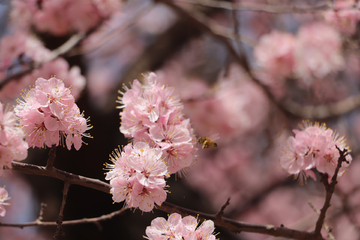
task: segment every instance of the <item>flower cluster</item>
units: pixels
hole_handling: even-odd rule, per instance
[[[121,119],[120,131],[127,137],[132,137],[134,142],[143,141],[148,142],[152,148],[160,148],[163,153],[163,158],[168,166],[168,170],[170,174],[175,173],[191,165],[194,158],[196,139],[190,124],[189,119],[184,119],[182,111],[183,107],[178,96],[174,94],[174,89],[158,84],[154,73],[149,73],[145,78],[146,83],[142,86],[138,80],[134,81],[131,89],[125,88],[127,91],[119,98],[120,108],[124,110],[120,113]]]
[[[288,33],[283,33],[275,31],[261,37],[258,44],[254,49],[254,55],[259,65],[269,73],[271,77],[281,79],[292,76],[297,76],[307,85],[311,84],[313,78],[321,79],[332,73],[343,69],[345,65],[341,51],[342,46],[340,34],[335,28],[322,22],[313,22],[300,27],[296,38]]]
[[[26,140],[30,147],[41,147],[45,146],[59,145],[61,137],[65,137],[67,147],[70,151],[72,143],[77,150],[82,146],[82,136],[87,136],[84,132],[92,127],[87,125],[87,120],[84,118],[75,102],[75,100],[69,88],[65,87],[63,82],[54,77],[47,80],[42,78],[38,78],[35,83],[35,86],[28,91],[23,97],[24,101],[20,100],[14,110],[20,121],[20,125],[26,135]]]
[[[9,205],[11,204],[4,202],[10,199],[10,196],[9,198],[8,193],[6,189],[1,187],[0,188],[0,216],[3,217],[4,217],[6,213],[6,209],[5,209],[4,205]]]
[[[110,159],[114,164],[107,164],[109,171],[106,175],[106,180],[110,180],[112,194],[114,202],[120,202],[125,200],[127,206],[131,208],[138,208],[143,211],[149,212],[154,208],[154,204],[160,205],[166,200],[166,192],[163,188],[167,185],[164,178],[167,176],[167,167],[165,163],[162,159],[162,151],[158,148],[151,148],[146,142],[139,142],[133,145],[131,144],[126,145],[121,153],[117,149],[113,153]]]
[[[334,175],[340,154],[338,148],[341,150],[348,149],[346,145],[344,137],[339,137],[337,133],[333,132],[333,130],[326,128],[325,124],[319,125],[317,122],[314,126],[309,121],[304,121],[303,130],[293,130],[295,137],[289,137],[286,147],[283,150],[284,152],[280,160],[281,167],[290,174],[294,174],[296,178],[300,175],[300,184],[309,176],[316,180],[314,172],[310,169],[315,168],[320,172],[328,175],[329,179]],[[341,168],[339,169],[338,176],[342,176],[352,160],[351,155],[346,155],[346,161],[342,162]]]
[[[2,103],[0,103],[0,177],[3,173],[3,167],[6,166],[11,168],[11,164],[12,160],[23,160],[27,157],[27,153],[28,145],[24,140],[25,135],[21,128],[16,126],[16,117],[13,111],[6,111]]]
[[[200,239],[205,240],[215,240],[214,229],[214,225],[213,221],[209,220],[205,221],[198,227],[198,222],[196,218],[191,216],[187,216],[182,218],[180,214],[174,213],[169,216],[168,221],[161,217],[156,218],[152,220],[151,225],[146,228],[146,238],[150,240],[167,239],[173,239],[196,240]]]

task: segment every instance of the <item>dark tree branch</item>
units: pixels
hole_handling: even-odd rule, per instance
[[[199,220],[213,220],[216,225],[227,228],[235,232],[241,232],[239,231],[265,234],[267,235],[284,237],[302,240],[323,240],[322,236],[316,236],[312,233],[290,229],[283,227],[277,227],[270,225],[251,224],[237,221],[231,219],[225,218],[218,219],[216,214],[208,214],[188,209],[166,202],[156,208],[170,214],[176,212],[184,216],[190,215],[194,216],[198,216]],[[99,180],[73,174],[54,168],[50,169],[50,170],[43,167],[30,164],[13,161],[12,166],[13,170],[21,171],[28,174],[52,177],[62,180],[67,183],[79,185],[90,188],[107,193],[110,193],[110,185]],[[75,220],[82,224],[82,220]],[[29,224],[28,226],[34,226],[37,224],[33,225]],[[0,226],[5,226],[4,224],[0,224]]]
[[[52,146],[49,152],[49,157],[47,161],[47,164],[45,168],[48,169],[54,168],[53,167],[53,166],[56,156],[56,145],[52,145]]]
[[[94,189],[103,192],[110,193],[110,184],[106,183],[99,180],[77,175],[64,171],[54,168],[46,169],[46,167],[25,163],[18,162],[13,160],[12,165],[12,169],[18,171],[33,175],[37,175],[50,177],[54,178],[59,179],[70,184],[74,184]]]
[[[318,219],[316,223],[315,232],[314,230],[315,235],[320,236],[321,236],[321,229],[324,223],[326,213],[330,205],[331,198],[333,194],[335,189],[335,185],[337,184],[337,176],[341,167],[343,162],[346,161],[346,157],[348,153],[347,149],[341,150],[336,146],[340,154],[340,156],[338,160],[337,165],[335,169],[335,172],[331,179],[331,183],[329,185],[328,180],[328,174],[325,174],[321,173],[321,180],[323,183],[325,187],[326,191],[326,196],[324,204],[320,212],[319,218]]]

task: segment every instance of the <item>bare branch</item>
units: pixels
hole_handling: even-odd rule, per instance
[[[224,214],[224,211],[226,207],[230,204],[230,200],[231,198],[229,197],[226,202],[221,208],[215,216],[216,216],[216,219],[221,219],[223,214]]]
[[[252,11],[256,11],[263,12],[280,14],[281,13],[312,13],[330,9],[332,8],[328,4],[324,4],[316,6],[309,7],[291,6],[278,6],[266,4],[251,3],[249,2],[244,3],[234,4],[230,2],[223,1],[205,0],[177,0],[177,1],[209,7],[218,8],[229,10]]]
[[[164,202],[161,206],[157,207],[158,209],[166,212],[170,214],[173,213],[178,213],[184,216],[192,215],[193,216],[197,216],[200,221],[209,220],[214,221],[215,225],[223,227],[237,233],[242,231],[245,232],[259,233],[273,236],[290,238],[294,239],[303,240],[325,240],[321,237],[316,236],[312,233],[301,231],[294,230],[284,227],[277,227],[272,225],[268,225],[252,224],[236,221],[226,218],[217,219],[216,215],[208,214],[203,213],[184,208],[167,202]]]
[[[216,225],[227,228],[235,232],[243,231],[248,232],[259,233],[268,235],[285,237],[302,240],[324,240],[321,236],[319,237],[307,232],[294,230],[282,227],[276,227],[272,225],[262,225],[245,223],[226,218],[217,219],[216,215],[208,214],[191,210],[166,202],[156,208],[170,214],[176,212],[181,214],[184,216],[190,215],[197,216],[201,220],[213,220]],[[13,169],[29,174],[45,176],[56,178],[72,184],[80,185],[86,187],[101,191],[106,193],[110,193],[110,185],[97,179],[93,179],[70,173],[54,168],[48,170],[44,167],[13,161],[12,164]],[[30,223],[27,225],[15,225],[19,227],[32,226],[42,226],[45,224],[38,223],[42,221],[35,221],[34,223]],[[11,226],[9,225],[0,224],[0,226]],[[83,220],[76,220],[80,223]],[[52,222],[50,225],[55,226]]]
[[[331,228],[324,222],[323,225],[327,233],[330,240],[335,240],[335,238],[331,232]],[[308,203],[310,206],[315,212],[316,213],[319,215],[320,215],[320,211],[316,208],[312,202],[308,201]]]
[[[47,169],[44,167],[26,163],[16,162],[18,161],[12,161],[12,169],[29,174],[36,175],[45,176],[54,178],[59,179],[70,184],[80,185],[86,187],[101,191],[106,193],[110,193],[110,184],[106,183],[99,180],[77,175],[64,171],[55,168]]]
[[[62,203],[60,209],[60,211],[58,217],[56,221],[57,225],[57,227],[56,231],[54,235],[54,239],[58,239],[57,238],[59,234],[63,235],[65,234],[63,230],[62,225],[64,215],[63,214],[66,202],[68,190],[69,190],[70,184],[67,182],[64,183],[63,194]]]
[[[124,31],[135,24],[147,13],[153,8],[153,5],[151,5],[141,9],[136,13],[134,15],[130,20],[122,24],[118,27],[103,35],[97,42],[93,43],[87,44],[78,49],[72,49],[68,56],[74,56],[83,54],[87,54],[94,51],[98,49],[105,44]]]
[[[74,225],[92,223],[97,224],[102,221],[109,220],[117,216],[122,214],[128,209],[124,208],[123,209],[113,212],[109,214],[103,215],[99,217],[91,218],[85,218],[76,220],[72,220],[64,221],[62,223],[63,227],[65,225]],[[14,224],[0,223],[0,226],[5,227],[10,227],[21,228],[37,226],[56,226],[59,224],[56,222],[44,222],[38,219],[36,221],[20,224]]]

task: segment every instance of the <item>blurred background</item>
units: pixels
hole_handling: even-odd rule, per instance
[[[360,82],[359,22],[360,13],[358,1],[274,0],[231,1],[201,0],[156,1],[144,0],[80,0],[9,1],[0,1],[0,80],[0,101],[14,105],[22,90],[33,84],[38,77],[49,78],[54,74],[71,87],[79,107],[90,118],[92,139],[85,139],[86,144],[79,151],[58,147],[54,167],[76,174],[105,181],[104,163],[109,162],[108,156],[118,146],[129,142],[119,131],[120,121],[116,99],[124,84],[129,86],[134,79],[144,80],[141,74],[154,70],[160,83],[173,87],[183,100],[185,116],[190,119],[198,137],[219,134],[216,148],[202,149],[198,146],[198,159],[183,178],[170,177],[166,182],[170,187],[167,202],[198,211],[215,214],[231,196],[230,204],[225,211],[225,216],[237,220],[251,223],[281,225],[299,230],[312,231],[318,216],[309,205],[309,201],[319,210],[324,202],[325,190],[321,182],[310,179],[303,187],[282,169],[279,163],[285,141],[304,119],[321,122],[346,137],[353,159],[350,169],[340,178],[325,221],[331,228],[336,239],[360,239],[359,184],[360,164],[358,158],[360,134],[359,96]],[[41,203],[46,203],[43,213],[43,221],[55,221],[59,212],[62,196],[63,182],[51,178],[29,175],[9,170],[0,180],[0,187],[5,185],[11,197],[6,216],[0,220],[5,223],[24,223],[38,219]],[[148,213],[135,210],[96,224],[84,224],[64,227],[65,235],[58,238],[71,240],[120,239],[142,239],[146,228],[155,217],[168,215],[158,210]],[[111,195],[79,186],[71,185],[64,213],[64,220],[98,217],[122,208],[123,203],[113,203]],[[0,227],[0,239],[51,239],[57,227],[6,228]],[[219,239],[281,239],[253,233],[235,233],[216,227]],[[54,50],[80,32],[86,33],[81,42],[53,60],[45,62]],[[46,165],[49,149],[31,149],[25,162],[41,165]],[[29,68],[34,70],[11,79],[6,78]],[[44,63],[39,67],[33,67],[39,62]]]

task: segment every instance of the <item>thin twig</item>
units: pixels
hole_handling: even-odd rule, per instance
[[[109,220],[116,216],[123,214],[123,213],[128,209],[124,208],[123,209],[116,211],[113,212],[109,214],[103,215],[99,217],[90,218],[86,218],[74,220],[63,221],[62,223],[63,227],[65,225],[74,225],[92,223],[97,224],[102,221]],[[2,227],[10,227],[21,228],[39,226],[56,226],[59,224],[56,222],[44,222],[38,219],[34,221],[26,223],[18,224],[16,224],[0,223],[1,228]]]
[[[231,199],[229,196],[226,202],[221,208],[216,215],[215,214],[216,219],[221,219],[224,213],[225,208],[230,204],[230,199]]]
[[[177,1],[209,7],[224,9],[229,10],[252,11],[264,12],[271,13],[281,14],[282,13],[312,13],[326,10],[331,9],[328,4],[324,4],[317,6],[310,7],[288,6],[278,6],[266,4],[250,3],[250,2],[235,4],[228,2],[224,1],[204,0],[199,1],[195,0],[177,0]]]
[[[70,185],[68,182],[64,182],[63,195],[61,207],[60,206],[60,211],[58,217],[56,221],[57,225],[57,227],[56,231],[54,235],[54,239],[58,239],[56,238],[60,235],[59,234],[63,235],[65,234],[63,230],[62,225],[64,215],[63,214],[66,202],[68,192]]]
[[[122,24],[118,27],[114,29],[110,32],[105,34],[101,37],[100,36],[98,41],[94,43],[87,44],[78,49],[74,49],[70,52],[68,56],[74,56],[83,54],[87,54],[94,51],[98,49],[118,35],[123,32],[127,29],[135,24],[146,14],[155,6],[151,5],[141,9],[136,13],[134,15],[130,20]]]

